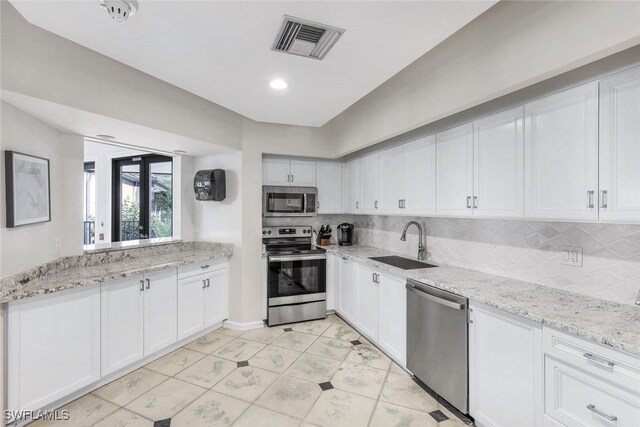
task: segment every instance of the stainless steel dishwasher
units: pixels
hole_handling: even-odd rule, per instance
[[[468,300],[464,298],[409,279],[406,285],[407,291],[407,368],[420,380],[439,395],[463,413],[468,413]]]

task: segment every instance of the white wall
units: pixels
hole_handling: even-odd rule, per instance
[[[10,229],[6,228],[6,208],[4,172],[0,178],[0,245],[2,249],[2,256],[0,261],[2,278],[34,266],[48,262],[61,256],[73,255],[82,253],[83,140],[81,136],[63,133],[2,101],[1,106],[2,126],[0,136],[2,143],[2,150],[13,150],[50,159],[51,209],[51,222],[24,226]],[[55,246],[56,239],[60,241],[60,251],[56,251]]]
[[[1,1],[0,49],[2,56],[2,89],[26,95],[77,109],[191,138],[220,146],[237,149],[241,146],[242,116],[234,112],[75,43],[28,23],[8,1]]]
[[[251,291],[250,287],[244,286],[243,277],[242,260],[243,256],[242,239],[243,230],[242,223],[243,219],[242,168],[242,153],[236,152],[194,158],[191,178],[197,170],[208,169],[224,169],[226,176],[226,197],[224,201],[196,201],[191,188],[184,196],[193,200],[194,222],[197,240],[232,243],[234,254],[230,261],[230,319],[236,321],[242,316],[242,308],[246,299],[253,300],[247,291]]]
[[[640,43],[640,2],[600,1],[591,2],[535,1],[509,1],[498,3],[448,39],[364,97],[324,126],[335,144],[334,156],[340,156],[374,144],[578,67]]]

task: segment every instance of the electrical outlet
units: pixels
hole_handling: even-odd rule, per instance
[[[583,267],[583,250],[581,247],[573,246],[567,246],[562,248],[562,257],[561,264],[570,266],[579,267]]]

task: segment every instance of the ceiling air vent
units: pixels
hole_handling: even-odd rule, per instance
[[[273,50],[301,56],[322,60],[329,51],[346,30],[286,15],[284,15],[284,19],[281,27],[273,46]]]

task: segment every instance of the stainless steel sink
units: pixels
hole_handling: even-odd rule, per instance
[[[419,261],[402,257],[396,256],[384,256],[380,257],[370,257],[369,259],[386,264],[402,269],[407,270],[427,268],[433,268],[438,266]]]

